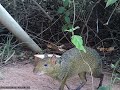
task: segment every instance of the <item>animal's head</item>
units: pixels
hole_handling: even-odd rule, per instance
[[[34,73],[39,75],[48,74],[54,72],[55,68],[59,65],[57,61],[58,56],[57,58],[56,55],[52,55],[50,58],[48,55],[44,55],[44,56],[43,60],[42,58],[40,58],[37,60],[36,58],[35,62],[35,66],[33,71]]]

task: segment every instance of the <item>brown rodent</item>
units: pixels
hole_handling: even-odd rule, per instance
[[[100,82],[98,87],[100,87],[102,85],[103,77],[104,75],[102,73],[101,60],[98,53],[97,52],[97,51],[91,48],[87,47],[85,47],[86,51],[86,53],[82,52],[84,51],[79,51],[78,49],[74,48],[71,49],[66,51],[65,54],[64,52],[60,58],[56,58],[54,54],[50,59],[50,57],[46,57],[36,63],[35,67],[33,71],[35,73],[39,74],[39,75],[43,74],[47,74],[49,76],[53,77],[53,78],[58,80],[61,81],[61,85],[59,89],[60,90],[64,90],[64,85],[66,85],[66,80],[72,76],[77,75],[79,76],[82,82],[79,87],[78,86],[76,90],[80,90],[85,84],[87,80],[86,79],[86,73],[91,73],[92,70],[92,76],[96,78],[100,78]]]

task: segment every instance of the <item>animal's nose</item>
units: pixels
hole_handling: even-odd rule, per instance
[[[45,72],[41,71],[38,72],[38,71],[33,70],[33,73],[36,75],[40,75],[40,76],[45,74]]]
[[[36,76],[38,72],[39,71],[34,68],[33,71],[33,72]]]
[[[37,75],[41,75],[40,76],[45,74],[45,72],[41,71],[42,72],[38,72]]]

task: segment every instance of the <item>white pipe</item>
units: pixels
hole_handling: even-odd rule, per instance
[[[40,48],[29,36],[21,27],[12,17],[5,9],[0,3],[0,23],[1,23],[11,32],[19,39],[24,43],[32,50],[36,52],[41,52],[41,49]]]

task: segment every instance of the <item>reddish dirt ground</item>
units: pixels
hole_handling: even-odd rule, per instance
[[[5,66],[2,70],[2,74],[1,72],[3,78],[4,79],[0,80],[0,87],[16,87],[16,89],[15,88],[13,89],[7,88],[9,89],[0,89],[0,90],[58,90],[60,83],[57,81],[53,79],[48,76],[45,75],[41,76],[36,75],[32,72],[33,70],[33,65],[29,64],[24,64],[26,65],[20,64],[15,64],[17,65],[13,65]],[[79,84],[79,77],[75,76],[68,80],[67,85],[68,83],[68,86],[72,89],[70,90],[75,90],[75,89]],[[92,90],[91,87],[91,77],[89,76],[86,78],[88,79],[87,84],[80,90]],[[110,81],[110,74],[105,73],[105,76],[103,81],[103,85],[108,85]],[[120,90],[120,82],[116,82],[118,83],[115,83],[115,86],[114,84],[112,90]],[[94,79],[94,87],[95,89],[98,85],[99,81],[99,79]],[[26,88],[22,89],[17,89],[17,87],[27,87],[27,86],[31,88],[29,89]],[[65,89],[66,90],[67,90],[66,86]]]

